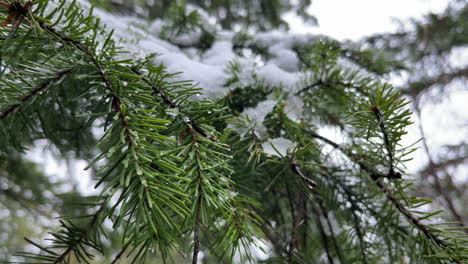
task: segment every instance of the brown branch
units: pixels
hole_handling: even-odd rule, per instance
[[[290,166],[290,167],[294,174],[298,175],[301,179],[302,180],[311,188],[315,187],[317,184],[316,182],[307,177],[301,172],[300,168],[297,164],[293,163]]]
[[[443,86],[448,84],[454,80],[459,78],[463,79],[464,78],[468,78],[468,67],[464,67],[466,68],[459,69],[448,73],[446,72],[440,74],[440,75],[430,78],[423,79],[418,82],[412,82],[407,86],[401,89],[403,93],[411,96],[416,99],[427,89],[435,85],[439,85]]]
[[[65,74],[69,73],[73,69],[65,69],[67,70],[60,71],[56,73],[53,77],[47,80],[35,88],[33,89],[27,94],[22,97],[18,103],[12,105],[5,110],[1,113],[0,114],[0,120],[6,117],[13,112],[24,103],[40,93],[41,92],[50,86],[53,82],[61,79]]]

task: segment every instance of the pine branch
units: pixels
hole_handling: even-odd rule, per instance
[[[288,185],[286,185],[287,192],[289,205],[290,205],[291,218],[291,236],[287,253],[288,264],[292,264],[293,262],[293,254],[297,241],[298,221],[298,216],[295,211],[294,198],[293,198],[290,190]]]
[[[93,53],[88,46],[85,45],[80,42],[69,37],[66,37],[61,34],[52,27],[46,24],[41,22],[40,25],[42,28],[58,38],[65,43],[69,43],[76,47],[78,50],[82,51],[84,55],[88,57],[94,65],[103,82],[104,82],[107,90],[111,93],[112,99],[112,105],[117,113],[119,113],[119,118],[122,125],[125,131],[125,135],[128,140],[127,144],[129,149],[133,149],[134,151],[138,153],[138,149],[135,145],[135,140],[130,129],[130,124],[126,121],[127,117],[125,113],[122,108],[122,103],[120,99],[117,95],[117,90],[112,84],[109,77],[99,61]],[[150,201],[148,201],[148,197],[150,196],[148,192],[148,186],[145,184],[146,180],[140,177],[141,182],[144,187],[145,195],[144,195],[148,207],[151,208]],[[136,158],[140,171],[142,167],[142,162],[137,154]]]
[[[387,198],[398,210],[402,215],[421,232],[428,238],[432,240],[441,248],[445,250],[447,249],[451,252],[456,252],[456,249],[451,245],[446,242],[433,232],[425,225],[409,212],[405,207],[384,184],[379,178],[385,178],[387,175],[381,173],[369,166],[364,162],[359,159],[356,155],[346,150],[336,143],[328,139],[313,132],[305,130],[307,134],[324,142],[339,150],[354,162],[360,166],[360,168],[367,172],[371,177],[373,181],[379,188]],[[459,260],[451,256],[453,261],[460,264]]]
[[[315,87],[323,84],[323,81],[321,80],[319,80],[303,88],[294,94],[297,96],[298,96],[303,93]]]
[[[394,160],[393,153],[388,133],[385,127],[385,124],[381,113],[377,106],[373,106],[372,105],[371,110],[374,114],[377,120],[382,134],[383,134],[384,144],[387,151],[387,154],[389,158],[389,168],[388,177],[391,178],[401,179],[401,175],[399,172],[395,172],[394,169]]]
[[[107,204],[107,198],[104,198],[104,201],[100,204],[100,208],[91,217],[87,225],[83,228],[79,228],[70,222],[68,224],[61,220],[62,230],[56,234],[51,234],[55,237],[52,239],[53,245],[49,247],[45,247],[38,244],[27,238],[25,240],[49,254],[44,256],[40,254],[36,255],[22,252],[18,255],[28,258],[40,260],[43,259],[47,259],[50,263],[59,264],[64,263],[62,264],[67,264],[73,252],[78,262],[79,261],[89,262],[85,259],[94,257],[86,251],[86,247],[97,249],[98,245],[90,236],[97,230],[99,230]],[[65,250],[61,253],[53,251],[58,248],[62,248]],[[95,238],[100,237],[97,234]]]
[[[145,76],[141,73],[134,67],[132,67],[132,71],[136,74],[140,76],[145,83],[151,87],[156,95],[160,96],[164,103],[170,107],[178,110],[179,113],[187,120],[187,124],[191,126],[194,130],[204,137],[205,137],[214,142],[219,142],[219,140],[205,132],[204,130],[197,125],[197,122],[182,110],[181,110],[179,106],[175,101],[171,100],[169,96],[163,91],[160,89]]]
[[[324,205],[323,206],[323,201],[319,196],[314,194],[313,196],[314,200],[317,204],[319,209],[319,211],[324,218],[325,218],[331,237],[331,239],[335,248],[336,254],[337,254],[340,261],[340,263],[344,263],[344,261],[340,248],[338,244],[333,226],[331,222],[328,214]]]
[[[441,195],[448,206],[448,208],[454,218],[458,221],[460,226],[463,227],[465,226],[465,222],[463,218],[454,205],[452,200],[449,195],[444,189],[437,173],[437,167],[432,156],[427,143],[424,130],[423,131],[421,116],[421,112],[417,101],[415,106],[415,112],[419,120],[418,128],[421,135],[422,139],[423,148],[425,152],[428,159],[429,165],[428,167],[430,174],[434,180],[434,185],[437,192]],[[448,179],[452,182],[452,178],[446,173]],[[465,233],[468,233],[468,229],[465,229]],[[446,169],[441,169],[444,171]]]
[[[312,213],[314,214],[320,233],[322,241],[328,261],[330,264],[334,264],[333,255],[332,257],[330,246],[329,248],[328,241],[328,236],[327,236],[322,223],[321,220],[319,213],[319,209],[318,209],[316,204],[314,204],[313,207]]]
[[[304,175],[301,171],[299,165],[295,163],[291,163],[291,169],[293,172],[295,174],[301,178],[310,188],[314,188],[317,184],[317,183]]]
[[[351,210],[353,217],[353,221],[359,241],[360,249],[362,257],[363,263],[366,264],[368,263],[365,251],[365,244],[363,231],[361,229],[359,221],[359,218],[356,212],[358,209],[352,196],[349,191],[350,190],[344,189],[349,201],[350,201],[351,205]]]
[[[64,76],[72,71],[72,69],[65,69],[54,74],[54,76],[44,82],[26,94],[20,99],[18,103],[12,105],[0,113],[0,120],[6,117],[13,112],[18,108],[24,103],[36,96],[49,87],[55,82],[63,78]]]
[[[198,264],[198,256],[200,249],[200,242],[199,231],[201,222],[200,215],[202,206],[202,202],[204,198],[203,181],[203,172],[200,164],[199,163],[200,158],[200,153],[197,140],[197,136],[196,132],[193,127],[189,126],[189,130],[192,138],[192,143],[194,147],[195,158],[197,163],[196,174],[197,172],[197,187],[198,197],[196,197],[196,204],[194,220],[194,245],[192,259],[192,264]]]

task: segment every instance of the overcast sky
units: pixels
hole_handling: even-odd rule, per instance
[[[392,22],[392,18],[406,19],[411,18],[421,18],[425,14],[429,12],[441,12],[448,4],[450,0],[312,0],[312,6],[308,9],[309,13],[316,16],[319,22],[319,27],[311,27],[308,25],[301,25],[299,19],[287,15],[287,19],[293,23],[292,30],[299,33],[321,33],[340,40],[347,39],[355,40],[365,35],[375,33],[392,31],[398,28],[397,23]]]

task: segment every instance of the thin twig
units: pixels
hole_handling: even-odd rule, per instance
[[[200,155],[197,140],[197,134],[193,127],[189,125],[189,130],[191,134],[192,138],[192,142],[194,146],[194,151],[196,156],[197,166],[198,166],[197,171],[198,196],[197,199],[195,212],[194,231],[194,246],[192,260],[192,264],[198,264],[198,256],[200,249],[200,243],[199,232],[201,221],[200,211],[202,206],[203,198],[203,174],[201,166],[198,162]]]
[[[330,264],[332,264],[334,263],[328,243],[328,238],[323,227],[320,217],[318,213],[319,209],[314,205],[312,211],[313,215],[315,216],[318,227],[323,243],[326,255]]]
[[[65,69],[67,70],[60,71],[54,74],[54,76],[33,89],[27,94],[21,98],[19,103],[14,104],[9,107],[1,113],[0,114],[0,120],[6,117],[13,112],[24,103],[32,98],[41,92],[48,87],[55,81],[59,80],[66,74],[72,71],[72,69]]]
[[[171,98],[167,95],[160,89],[155,85],[145,76],[141,73],[135,68],[132,68],[132,71],[136,74],[140,76],[141,76],[142,80],[153,89],[153,91],[156,95],[160,96],[164,103],[172,108],[177,108],[181,114],[182,114],[188,119],[187,123],[191,125],[195,130],[197,132],[204,137],[207,138],[213,142],[219,142],[219,140],[205,132],[200,126],[198,126],[197,122],[181,111],[178,107],[177,103],[170,99]]]
[[[438,176],[436,170],[436,165],[433,159],[427,143],[424,130],[422,126],[421,112],[417,101],[415,104],[415,112],[419,120],[418,124],[418,128],[422,137],[423,148],[425,152],[428,159],[429,165],[429,169],[430,174],[434,180],[435,190],[441,195],[445,201],[453,217],[458,221],[460,226],[464,228],[464,220],[460,213],[456,209],[454,204],[448,193],[447,193],[443,187],[439,177]],[[451,181],[453,179],[446,173],[447,178]],[[468,233],[467,229],[464,231]]]
[[[428,238],[433,240],[438,246],[442,248],[446,248],[453,252],[457,251],[449,244],[443,240],[437,235],[433,232],[419,220],[408,211],[405,207],[384,184],[379,178],[383,178],[386,176],[379,172],[362,161],[354,154],[346,150],[336,143],[330,140],[311,131],[305,130],[309,135],[322,141],[340,150],[344,154],[352,161],[360,166],[361,169],[365,171],[370,175],[374,182],[384,194],[387,198],[398,210],[402,214],[406,217],[409,222],[410,222]],[[456,263],[460,263],[456,258],[452,258]]]
[[[309,178],[304,175],[301,171],[300,167],[296,163],[292,163],[290,166],[292,171],[297,175],[311,188],[315,187],[317,184],[316,182]]]
[[[55,259],[54,264],[57,264],[65,262],[65,259],[70,257],[71,253],[75,251],[78,248],[80,248],[79,245],[83,241],[90,231],[96,229],[94,228],[98,228],[97,223],[101,213],[103,213],[107,206],[106,202],[107,198],[108,197],[106,197],[101,205],[101,206],[97,212],[93,215],[91,220],[88,224],[86,228],[83,229],[84,232],[81,232],[78,236],[78,238],[73,240],[73,244],[68,246],[66,250]]]
[[[323,81],[321,80],[319,80],[303,88],[294,94],[297,96],[304,92],[305,92],[313,88],[322,84],[323,84]]]
[[[291,231],[291,236],[289,246],[287,252],[288,263],[291,264],[293,263],[293,253],[295,246],[296,242],[296,238],[298,225],[298,221],[294,203],[294,198],[289,188],[289,185],[286,185],[288,200],[290,206],[291,212],[291,226],[292,224]]]
[[[364,243],[365,243],[364,239],[364,235],[360,227],[359,222],[359,218],[356,213],[357,209],[357,207],[352,196],[348,191],[349,190],[344,189],[345,192],[351,204],[351,211],[353,216],[353,220],[356,231],[356,233],[359,239],[360,248],[362,257],[363,259],[363,263],[366,264],[368,263],[365,251],[365,247]]]
[[[319,207],[320,211],[322,215],[325,219],[328,226],[335,249],[336,252],[341,263],[344,263],[344,259],[337,241],[334,229],[327,212],[325,206],[323,205],[323,201],[318,195],[314,194],[314,198]]]
[[[130,244],[131,243],[128,243],[125,245],[124,246],[116,256],[111,263],[112,264],[116,264],[122,256]]]
[[[387,151],[387,154],[389,158],[389,172],[387,176],[387,177],[401,179],[401,173],[397,172],[394,171],[394,160],[393,153],[388,133],[386,129],[384,120],[380,111],[377,107],[378,106],[373,106],[372,105],[371,110],[374,114],[375,115],[379,125],[380,130],[383,135],[384,143],[384,145]]]

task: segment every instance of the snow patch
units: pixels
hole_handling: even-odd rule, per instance
[[[289,151],[296,146],[295,145],[291,140],[280,137],[281,138],[276,138],[269,140],[269,141],[262,144],[263,149],[265,153],[270,155],[284,157],[286,156],[288,151]]]

